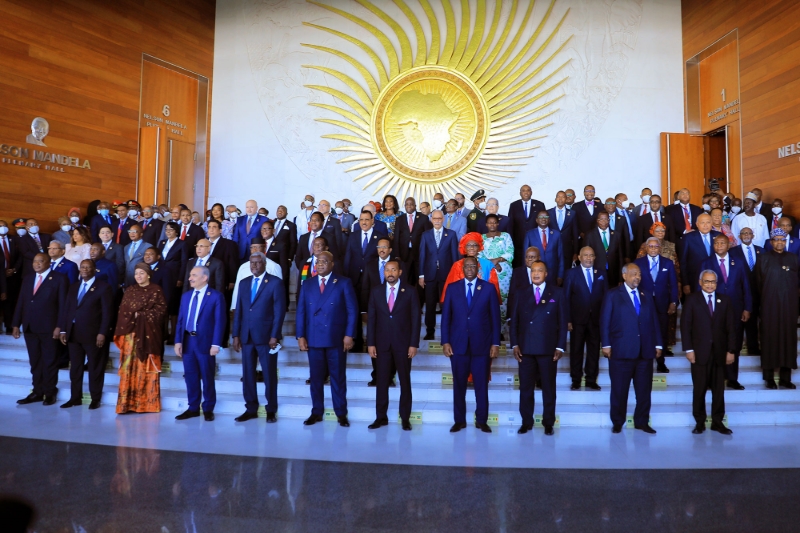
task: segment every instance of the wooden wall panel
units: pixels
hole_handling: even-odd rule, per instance
[[[787,205],[787,211],[800,216],[800,158],[795,156],[778,159],[778,148],[787,144],[800,142],[800,23],[800,0],[682,0],[683,38],[684,61],[689,59],[734,29],[738,30],[740,87],[741,169],[745,192],[757,186],[763,189],[766,201],[780,196]]]
[[[739,98],[738,49],[738,43],[734,41],[699,63],[701,132],[705,133],[717,129],[737,120],[739,106],[734,104]],[[723,89],[725,97],[723,101]]]
[[[0,0],[0,100],[4,103],[0,117],[0,143],[37,149],[25,143],[32,119],[40,115],[49,121],[50,129],[43,150],[90,160],[92,170],[68,168],[64,174],[0,163],[0,217],[9,221],[17,217],[38,216],[43,230],[55,230],[56,218],[73,206],[84,208],[93,199],[129,199],[135,197],[136,185],[142,55],[148,54],[212,79],[215,5],[215,0]]]

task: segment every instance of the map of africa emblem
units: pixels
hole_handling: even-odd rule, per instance
[[[412,54],[412,41],[399,22],[368,0],[354,0],[392,30],[400,49],[375,25],[343,8],[347,4],[336,2],[336,7],[308,0],[369,32],[380,43],[387,65],[376,50],[346,31],[305,22],[305,25],[333,35],[359,48],[374,66],[372,72],[357,59],[339,49],[312,44],[302,45],[328,53],[349,64],[361,77],[363,83],[330,66],[303,65],[321,71],[340,81],[349,92],[322,85],[307,85],[312,89],[328,94],[346,106],[311,103],[344,119],[318,118],[340,130],[322,137],[345,143],[330,150],[355,153],[337,161],[351,165],[347,172],[358,172],[353,181],[366,180],[363,189],[373,186],[376,193],[430,200],[434,193],[442,190],[452,196],[459,190],[470,190],[479,187],[495,188],[514,176],[535,148],[558,109],[553,104],[564,95],[555,92],[567,77],[558,75],[569,62],[556,60],[570,38],[554,43],[569,10],[545,33],[557,0],[552,0],[538,23],[532,20],[534,1],[522,7],[518,0],[511,0],[507,17],[503,20],[503,0],[497,0],[489,15],[486,0],[477,0],[473,8],[468,0],[460,0],[461,13],[459,29],[451,0],[441,0],[446,31],[442,36],[437,15],[428,0],[417,0],[428,23],[429,43],[419,18],[404,0],[393,0],[412,27],[417,50]],[[523,35],[535,26],[532,35],[523,41]]]

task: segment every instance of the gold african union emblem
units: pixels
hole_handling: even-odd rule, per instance
[[[551,0],[538,22],[533,21],[533,0],[523,9],[518,0],[495,2],[490,16],[486,0],[460,0],[461,14],[459,28],[451,0],[441,0],[446,32],[441,36],[439,21],[429,0],[418,0],[418,7],[428,21],[429,41],[418,16],[405,0],[392,0],[413,27],[416,51],[412,54],[412,40],[397,20],[368,0],[352,0],[391,29],[399,45],[398,51],[388,36],[371,22],[353,14],[345,3],[337,2],[336,7],[308,0],[368,32],[379,42],[386,61],[365,42],[353,36],[352,27],[335,29],[307,22],[303,24],[335,36],[358,48],[372,63],[372,73],[364,64],[341,49],[312,44],[302,45],[333,55],[350,65],[363,79],[363,85],[341,70],[328,66],[302,65],[326,73],[340,82],[349,93],[330,86],[310,85],[305,86],[331,96],[348,107],[313,102],[309,104],[343,117],[316,119],[345,131],[322,136],[345,144],[330,150],[355,153],[337,162],[354,164],[346,172],[359,172],[354,181],[367,179],[363,189],[374,185],[374,190],[429,201],[435,192],[444,191],[453,196],[457,190],[481,187],[494,188],[512,178],[538,145],[531,144],[545,137],[543,130],[554,123],[550,119],[559,110],[552,105],[564,95],[555,92],[567,78],[559,74],[569,62],[556,60],[572,36],[555,43],[569,10],[547,27],[557,0]],[[534,32],[523,41],[528,29]]]

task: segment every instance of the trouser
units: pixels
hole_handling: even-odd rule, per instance
[[[412,360],[408,356],[409,349],[406,347],[402,349],[392,348],[385,350],[378,350],[376,358],[372,359],[373,363],[377,365],[376,397],[376,419],[387,418],[389,403],[389,384],[396,370],[400,386],[400,400],[399,413],[402,420],[409,420],[412,404],[412,394],[410,378],[411,364]]]
[[[378,373],[378,365],[377,358],[370,358],[373,369],[371,373],[371,379],[375,380]],[[389,376],[389,383],[393,380],[397,372],[397,368],[393,359],[391,358],[389,359],[391,368]],[[371,345],[374,345],[374,340]]]
[[[98,348],[95,343],[82,343],[69,341],[68,346],[70,362],[71,401],[78,402],[82,401],[83,389],[84,361],[88,359],[89,383],[89,389],[92,401],[100,401],[104,384],[106,361],[102,348]]]
[[[445,283],[444,281],[427,281],[426,279],[424,288],[425,298],[425,324],[427,334],[431,335],[435,333],[436,323],[436,309],[441,296]]]
[[[707,387],[711,389],[712,397],[712,407],[711,411],[712,423],[716,425],[721,425],[725,414],[724,393],[725,366],[730,366],[713,363],[701,364],[693,363],[691,367],[691,374],[693,386],[693,403],[692,412],[697,425],[704,424],[707,416],[705,399]]]
[[[726,365],[724,371],[725,378],[729,381],[738,381],[740,352],[743,344],[743,338],[746,324],[753,320],[752,318],[747,322],[741,322],[740,315],[735,317],[735,336],[736,338],[735,343],[736,349],[734,352],[734,361],[731,365]]]
[[[258,411],[259,404],[256,380],[256,370],[257,362],[260,362],[263,372],[263,378],[265,387],[266,413],[276,413],[278,408],[277,387],[278,382],[277,369],[277,354],[270,354],[270,345],[260,345],[244,343],[242,347],[242,361],[243,373],[242,386],[247,412],[254,414]]]
[[[543,407],[543,426],[552,427],[555,423],[556,387],[556,378],[557,362],[553,362],[553,354],[547,355],[531,355],[523,354],[522,359],[519,363],[520,409],[523,425],[530,426],[534,425],[534,409],[535,401],[534,396],[535,384],[537,380],[541,380]]]
[[[469,351],[465,354],[454,354],[450,358],[453,376],[454,418],[455,423],[466,423],[466,396],[468,377],[472,373],[476,404],[475,419],[476,423],[485,424],[488,419],[488,382],[491,364],[491,359],[488,354],[478,355]]]
[[[792,368],[781,367],[779,371],[779,380],[782,382],[791,382]],[[770,381],[774,380],[774,369],[771,368],[762,370],[763,378],[766,381]]]
[[[213,412],[216,402],[215,380],[216,362],[215,357],[198,352],[196,338],[186,333],[183,340],[183,349],[184,379],[187,387],[188,405],[188,411],[200,411],[201,401],[201,392],[203,397],[202,408],[205,413]]]
[[[612,350],[612,356],[609,360],[609,373],[611,381],[610,416],[613,425],[618,426],[624,425],[626,421],[628,396],[631,382],[632,380],[636,399],[636,405],[634,415],[634,426],[640,427],[648,424],[651,405],[651,398],[653,369],[652,360],[639,357],[635,359],[626,359],[614,358]]]
[[[38,396],[55,397],[57,393],[58,373],[57,346],[60,342],[52,338],[52,332],[42,334],[25,332],[24,338],[29,357],[32,377],[33,393]]]
[[[759,312],[754,308],[749,320],[744,323],[744,331],[746,336],[748,355],[760,355],[759,330]]]
[[[312,401],[312,414],[320,416],[324,415],[324,381],[327,372],[330,376],[332,403],[337,417],[347,416],[347,405],[346,394],[347,390],[346,377],[346,352],[340,347],[325,347],[317,348],[309,347],[308,354],[311,380],[310,389]]]
[[[599,371],[599,363],[600,341],[599,325],[591,321],[586,324],[579,324],[573,323],[573,329],[570,333],[570,374],[573,382],[580,382],[583,375],[585,374],[587,383],[596,383]],[[586,348],[585,368],[584,365],[584,344]]]

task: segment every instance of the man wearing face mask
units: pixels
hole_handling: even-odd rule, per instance
[[[746,226],[739,234],[739,245],[730,248],[729,253],[730,258],[745,265],[751,294],[752,308],[749,320],[744,323],[744,331],[747,341],[747,349],[748,355],[755,356],[761,354],[759,343],[759,333],[760,293],[756,282],[755,273],[757,264],[765,250],[753,244],[753,231]]]
[[[616,210],[617,214],[625,218],[628,230],[629,242],[633,243],[636,227],[636,221],[635,216],[630,213],[628,209],[632,203],[628,201],[627,195],[623,193],[619,193],[615,196]]]
[[[25,222],[26,233],[20,237],[20,248],[23,259],[23,278],[33,272],[32,263],[35,256],[39,253],[45,253],[52,239],[50,235],[45,233],[40,233],[37,219],[31,218]]]
[[[678,246],[680,240],[686,235],[697,229],[697,225],[698,217],[703,214],[703,209],[690,203],[691,195],[688,189],[684,188],[677,192],[678,199],[678,203],[669,208],[665,214],[668,219],[667,226],[671,231],[670,241],[674,243]],[[691,279],[699,279],[695,277]]]
[[[652,190],[649,188],[644,188],[641,192],[640,196],[642,203],[635,207],[635,213],[637,218],[647,214],[650,212],[650,207],[649,205],[652,194]]]
[[[294,221],[297,227],[298,238],[305,234],[310,230],[309,226],[311,215],[317,210],[315,206],[314,195],[307,194],[301,204],[301,208],[299,213],[294,217]]]
[[[134,200],[129,200],[126,204],[128,208],[128,217],[136,223],[140,223],[143,218],[141,215],[142,209],[140,204]]]
[[[765,217],[758,213],[756,209],[757,201],[757,195],[751,192],[746,195],[744,202],[744,212],[738,215],[731,223],[731,230],[735,235],[739,234],[744,227],[748,227],[752,229],[754,234],[754,244],[764,247],[764,243],[769,239],[769,226]]]
[[[346,237],[342,231],[339,220],[331,211],[330,203],[326,200],[323,199],[318,202],[318,207],[319,211],[323,216],[323,226],[322,230],[326,236],[329,236],[328,240],[335,239],[342,249]]]
[[[436,192],[433,198],[433,203],[431,207],[431,212],[437,210],[444,210],[445,200],[444,202],[444,197],[442,193]],[[458,201],[456,201],[456,206],[458,206]]]
[[[97,212],[98,214],[93,217],[90,224],[90,231],[93,242],[100,242],[99,233],[100,228],[104,226],[111,228],[113,234],[114,232],[115,234],[118,223],[118,219],[111,214],[109,208],[109,204],[106,202],[101,202],[98,206]]]
[[[473,202],[474,208],[466,213],[467,223],[467,228],[469,232],[473,232],[477,231],[477,226],[479,221],[485,219],[486,197],[484,190],[482,189],[477,191],[470,197],[470,201]]]
[[[341,227],[341,231],[345,234],[345,236],[349,235],[351,226],[355,221],[355,216],[351,214],[344,209],[344,201],[338,201],[335,205],[335,215]]]
[[[180,226],[181,222],[180,217],[180,213],[183,208],[180,206],[174,206],[169,210],[169,214],[168,218],[165,218],[165,223],[162,229],[161,234],[159,238],[159,242],[160,242],[166,239],[166,227],[167,222],[174,222]]]
[[[761,214],[766,220],[770,220],[773,213],[771,209],[773,206],[762,201],[763,193],[760,188],[754,188],[751,192],[756,196],[755,205],[754,209],[756,213]]]
[[[794,228],[796,227],[796,221],[794,217],[783,213],[783,200],[778,198],[772,201],[772,217],[767,219],[770,223],[770,231],[779,228],[781,219],[786,218],[790,221],[790,225]],[[791,236],[797,236],[797,229],[791,232]]]
[[[0,308],[3,314],[3,320],[7,334],[11,334],[11,324],[21,281],[22,257],[19,250],[19,243],[18,239],[10,234],[8,226],[4,220],[0,220],[0,255],[2,255],[2,261],[4,266],[2,270],[6,280],[6,298],[0,301]]]
[[[149,206],[142,209],[142,219],[141,224],[143,231],[143,235],[142,239],[154,246],[158,245],[158,240],[163,228],[164,222],[156,218],[154,207]]]

